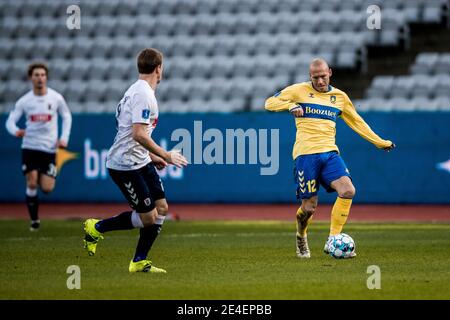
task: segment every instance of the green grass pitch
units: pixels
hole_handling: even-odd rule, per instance
[[[199,222],[167,222],[150,255],[155,265],[168,269],[168,274],[128,274],[128,264],[134,252],[138,234],[137,230],[108,233],[100,243],[95,257],[88,257],[82,246],[82,221],[43,221],[42,229],[36,233],[29,233],[27,221],[4,220],[0,222],[0,299],[282,299],[450,299],[450,255],[447,247],[450,242],[450,224],[365,224],[349,223],[344,230],[355,239],[358,256],[351,260],[336,260],[322,253],[329,226],[324,223],[313,223],[308,236],[313,258],[302,261],[295,256],[295,224],[284,222],[235,222],[231,221]],[[81,271],[81,290],[68,290],[66,283],[69,276],[66,272],[69,265],[78,265]],[[378,265],[381,271],[381,289],[369,290],[366,285],[368,277],[367,268],[371,265]]]

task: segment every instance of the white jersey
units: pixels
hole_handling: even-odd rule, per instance
[[[151,161],[148,150],[133,139],[132,129],[134,123],[139,123],[148,124],[147,131],[150,136],[157,123],[158,117],[158,107],[154,91],[146,81],[142,80],[137,80],[125,93],[118,106],[116,111],[117,133],[112,146],[109,150],[106,164],[107,168],[126,171],[139,169],[147,164]]]
[[[15,135],[18,130],[17,123],[24,114],[26,118],[25,136],[22,141],[22,148],[52,153],[56,152],[58,137],[58,113],[62,118],[62,131],[60,139],[68,144],[71,129],[72,117],[69,109],[62,95],[48,87],[46,95],[35,95],[32,90],[21,97],[16,103],[13,110],[10,113],[6,123],[6,128],[11,135]]]

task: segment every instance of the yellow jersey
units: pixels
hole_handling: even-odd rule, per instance
[[[355,108],[346,93],[329,85],[329,90],[323,93],[315,90],[310,82],[304,82],[292,85],[284,89],[266,100],[265,105],[266,110],[278,112],[287,110],[291,111],[296,108],[302,108],[304,113],[302,117],[295,118],[297,132],[296,133],[296,139],[293,150],[293,158],[296,159],[299,155],[303,155],[335,151],[340,152],[335,142],[336,126],[337,117],[341,117],[347,125],[364,138],[379,148],[383,148],[391,146],[392,142],[388,140],[384,140],[374,133],[369,126],[356,111]]]

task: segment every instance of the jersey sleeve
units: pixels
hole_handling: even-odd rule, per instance
[[[278,112],[287,110],[291,111],[296,108],[301,108],[298,104],[298,93],[299,87],[295,85],[287,87],[273,96],[268,98],[265,103],[265,109],[269,111],[273,111]]]
[[[342,112],[341,116],[342,118],[348,126],[362,137],[373,144],[379,148],[384,148],[388,147],[392,145],[391,141],[382,139],[375,133],[372,130],[369,126],[357,112],[354,106],[348,96],[345,96],[345,105]]]
[[[17,131],[19,130],[19,127],[17,127],[17,122],[19,121],[23,114],[24,110],[22,105],[19,100],[15,105],[14,107],[11,111],[7,119],[6,124],[6,128],[7,130],[10,134],[15,136]]]
[[[60,139],[68,144],[70,136],[71,129],[72,123],[72,116],[69,108],[65,100],[61,95],[60,97],[58,107],[58,112],[62,119],[62,130]]]
[[[150,106],[148,101],[143,94],[137,93],[132,96],[131,102],[130,100],[131,105],[132,121],[133,125],[135,123],[150,124],[150,117],[151,113]]]

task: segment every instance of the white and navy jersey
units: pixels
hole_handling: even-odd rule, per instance
[[[116,112],[117,133],[113,143],[108,153],[106,167],[112,169],[125,171],[138,169],[146,165],[151,161],[148,150],[133,139],[133,124],[136,123],[148,124],[147,129],[149,136],[150,136],[157,123],[158,115],[158,107],[154,91],[146,81],[142,80],[137,80],[125,93],[118,106]]]
[[[62,131],[60,139],[68,143],[70,135],[72,121],[72,117],[69,109],[62,95],[48,87],[46,95],[35,95],[32,90],[27,93],[18,100],[10,113],[6,123],[6,128],[10,134],[15,135],[18,130],[17,123],[23,115],[26,117],[25,135],[22,141],[22,149],[36,150],[55,154],[58,140],[58,113],[62,119]]]

